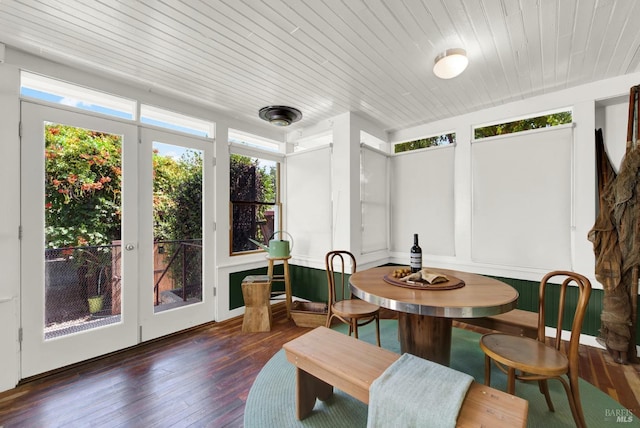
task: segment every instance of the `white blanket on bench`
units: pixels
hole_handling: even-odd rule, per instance
[[[385,428],[393,426],[431,428],[455,427],[459,411],[473,377],[445,366],[408,354],[404,354],[390,366],[372,384],[369,391],[368,428]]]

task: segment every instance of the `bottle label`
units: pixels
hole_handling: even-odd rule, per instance
[[[410,259],[410,267],[413,269],[420,270],[422,267],[422,256],[419,252],[418,254],[411,254]]]

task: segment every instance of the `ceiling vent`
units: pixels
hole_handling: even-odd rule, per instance
[[[298,109],[286,106],[267,106],[259,110],[259,117],[277,126],[288,126],[293,123],[299,121],[302,117],[302,113]]]

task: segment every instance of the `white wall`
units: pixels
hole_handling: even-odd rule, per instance
[[[596,182],[595,169],[594,130],[600,127],[604,130],[607,149],[616,169],[625,151],[628,90],[638,82],[640,74],[629,75],[564,90],[406,129],[389,134],[390,152],[392,143],[407,141],[454,131],[457,138],[456,148],[446,149],[453,151],[452,182],[453,209],[450,213],[454,232],[451,241],[440,243],[447,251],[427,251],[423,256],[430,265],[535,281],[539,280],[548,270],[540,268],[533,268],[524,262],[521,266],[479,262],[472,257],[473,239],[473,221],[472,130],[474,126],[544,113],[551,110],[572,109],[574,122],[570,172],[572,190],[571,217],[569,227],[569,254],[563,254],[562,265],[588,276],[596,289],[601,287],[593,275],[594,259],[592,244],[586,239],[595,219]],[[357,231],[360,224],[360,210],[353,204],[357,201],[359,178],[344,166],[349,162],[351,170],[356,167],[354,147],[357,141],[355,134],[361,130],[380,136],[385,134],[353,112],[289,134],[286,140],[291,143],[331,132],[340,157],[332,185],[334,212],[341,224],[334,225],[335,247],[347,248],[356,254],[360,254],[360,242]],[[412,235],[404,237],[393,236],[395,232],[424,229],[422,217],[402,216],[402,210],[398,205],[403,203],[404,197],[395,201],[392,194],[391,251],[360,255],[359,261],[365,267],[387,262],[406,263]],[[304,266],[321,267],[319,262],[305,260]],[[341,199],[346,194],[350,194],[351,204],[345,205]],[[397,176],[392,175],[392,193],[400,191],[393,183]],[[397,156],[419,156],[417,152]],[[428,234],[420,239],[430,240]],[[409,244],[402,245],[404,238]],[[403,224],[399,230],[397,223]]]
[[[614,168],[617,173],[624,155],[627,138],[628,108],[628,101],[626,97],[623,99],[616,99],[617,103],[605,103],[601,106],[596,105],[596,129],[602,128],[606,152]]]
[[[449,257],[432,254],[423,254],[423,259],[428,258],[433,266],[473,271],[479,273],[537,281],[545,272],[541,270],[474,262],[472,255],[472,188],[473,184],[471,146],[472,130],[474,126],[502,121],[563,108],[572,108],[575,125],[573,135],[573,224],[571,228],[571,268],[589,277],[595,288],[602,288],[593,275],[594,259],[592,245],[586,238],[595,220],[596,183],[595,168],[594,131],[598,117],[598,126],[603,128],[608,151],[613,154],[618,163],[624,148],[626,133],[626,104],[630,88],[639,82],[640,74],[629,75],[544,95],[495,107],[472,113],[391,133],[389,139],[390,143],[408,141],[452,131],[456,133],[457,139],[454,162],[455,256]],[[406,264],[407,252],[391,252],[390,260]]]
[[[13,387],[19,379],[19,345],[18,341],[19,317],[19,298],[20,294],[19,279],[20,250],[18,237],[19,215],[19,189],[17,177],[19,177],[19,135],[18,130],[20,114],[19,103],[19,70],[15,67],[5,64],[0,64],[0,179],[3,184],[2,201],[3,208],[0,212],[0,269],[2,276],[0,283],[0,367],[0,391]]]
[[[391,144],[454,131],[457,137],[456,148],[433,148],[426,151],[446,150],[453,153],[453,165],[449,166],[452,176],[452,208],[447,212],[446,226],[450,220],[453,224],[453,236],[440,243],[442,251],[423,249],[425,262],[433,266],[473,271],[479,273],[538,281],[547,269],[531,267],[528,263],[514,265],[480,262],[473,258],[473,219],[472,130],[474,126],[508,120],[564,108],[572,109],[574,122],[570,172],[572,190],[571,217],[569,227],[569,254],[563,253],[562,265],[589,276],[595,288],[601,287],[593,275],[594,259],[592,244],[586,239],[595,219],[596,182],[595,171],[594,129],[601,126],[605,133],[605,142],[614,164],[619,165],[625,147],[628,90],[639,80],[639,74],[612,79],[544,95],[399,131],[389,134],[390,150]],[[406,263],[412,236],[404,231],[424,229],[424,217],[402,215],[400,204],[406,203],[407,195],[395,200],[393,194],[402,191],[393,183],[397,177],[392,171],[391,251],[361,255],[361,238],[358,234],[361,212],[357,206],[359,178],[355,172],[357,134],[361,129],[381,137],[385,134],[353,112],[289,134],[286,140],[291,143],[329,132],[333,135],[334,152],[332,189],[334,214],[337,218],[333,233],[336,237],[334,247],[346,248],[359,255],[359,264],[366,267],[388,262]],[[305,259],[303,265],[321,268],[320,260],[316,261]],[[397,156],[416,157],[421,155],[415,152]],[[426,233],[421,239],[429,242],[430,234]],[[344,195],[349,195],[350,203],[345,205]],[[406,237],[393,236],[402,230]]]

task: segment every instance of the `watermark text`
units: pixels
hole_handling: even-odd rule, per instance
[[[634,414],[630,410],[626,409],[605,409],[605,421],[611,421],[619,423],[630,423],[634,421]]]

